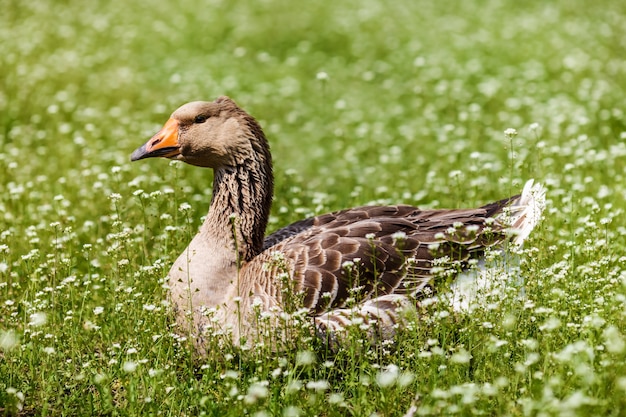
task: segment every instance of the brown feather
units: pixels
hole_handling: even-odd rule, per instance
[[[462,269],[470,257],[480,256],[486,246],[502,241],[506,236],[498,223],[491,224],[489,234],[483,233],[488,214],[496,213],[508,200],[503,201],[477,209],[449,210],[422,210],[409,206],[368,206],[331,213],[307,219],[308,228],[302,227],[302,223],[296,225],[298,233],[291,233],[288,227],[270,236],[273,240],[279,234],[289,237],[267,249],[271,251],[279,251],[298,260],[303,259],[306,252],[308,262],[295,262],[293,274],[295,280],[302,279],[301,287],[306,289],[306,302],[316,314],[335,308],[345,307],[345,303],[351,294],[363,300],[397,291],[419,293],[434,277],[431,271],[435,259],[449,257],[450,262],[457,261]],[[322,300],[319,295],[338,285],[335,298]],[[351,273],[341,265],[359,260]],[[430,248],[431,244],[438,244],[436,249]],[[399,231],[405,235],[396,236]]]

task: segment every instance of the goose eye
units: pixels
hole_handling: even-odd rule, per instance
[[[197,115],[194,119],[194,123],[199,124],[203,123],[207,120],[207,116],[203,115]]]

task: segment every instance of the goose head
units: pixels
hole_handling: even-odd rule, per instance
[[[231,167],[243,164],[254,156],[255,150],[254,142],[259,142],[259,132],[263,142],[265,142],[262,132],[254,120],[242,110],[229,97],[221,97],[212,102],[196,101],[185,104],[174,111],[162,129],[143,145],[134,151],[131,156],[131,161],[154,157],[162,157],[182,161],[195,166],[217,169]]]

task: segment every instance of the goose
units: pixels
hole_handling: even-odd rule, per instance
[[[173,264],[167,278],[169,294],[179,328],[188,330],[196,348],[203,353],[209,334],[217,328],[237,345],[249,344],[260,336],[254,314],[281,315],[294,303],[309,316],[319,337],[334,337],[354,322],[355,313],[381,339],[392,339],[400,322],[400,312],[416,306],[420,297],[433,293],[441,265],[451,265],[460,271],[481,260],[487,249],[510,242],[521,245],[541,218],[546,189],[529,179],[521,194],[476,208],[464,209],[421,209],[408,205],[377,205],[356,207],[308,218],[284,227],[265,237],[273,196],[272,159],[268,142],[259,123],[228,97],[223,96],[213,101],[195,101],[182,105],[173,113],[160,131],[131,154],[131,161],[155,157],[162,157],[213,170],[212,198],[206,218],[189,245]]]

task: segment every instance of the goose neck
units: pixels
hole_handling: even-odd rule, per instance
[[[213,187],[213,196],[207,217],[204,226],[211,237],[221,237],[223,241],[230,242],[233,253],[238,253],[238,261],[248,261],[261,252],[271,204],[273,188],[273,180],[271,174],[271,168],[261,166],[253,161],[246,161],[246,163],[233,167],[220,168],[215,170]]]

